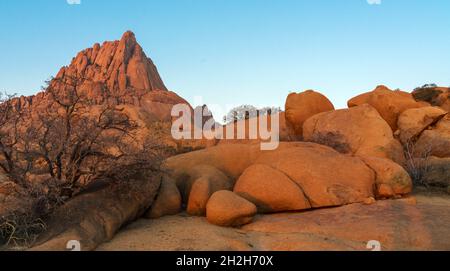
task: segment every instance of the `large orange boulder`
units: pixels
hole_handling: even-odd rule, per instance
[[[339,110],[317,114],[309,119],[304,124],[304,140],[314,142],[332,147],[342,153],[348,153],[360,156],[370,156],[390,159],[400,164],[404,162],[403,148],[399,142],[394,137],[391,128],[375,109],[367,103],[353,108]]]
[[[364,202],[366,199],[374,196],[373,188],[375,180],[374,172],[362,161],[358,158],[342,154],[328,147],[312,143],[300,143],[290,143],[285,147],[273,152],[265,152],[256,160],[255,164],[265,164],[281,172],[296,184],[302,191],[310,206],[314,208],[337,206],[358,202]],[[280,179],[274,179],[273,182],[277,182]]]
[[[431,107],[426,107],[409,109],[400,114],[398,121],[398,129],[397,133],[401,142],[404,144],[406,144],[410,142],[418,136],[424,131],[431,125],[435,124],[448,113],[442,109],[438,107]]]
[[[254,203],[258,208],[258,212],[268,212],[293,211],[307,209],[311,208],[311,207],[301,188],[284,173],[267,165],[261,164],[255,164],[246,169],[237,182],[234,188],[234,192]]]
[[[446,157],[450,157],[450,116],[446,115],[445,117],[440,120],[437,124],[431,127],[423,132],[420,137],[417,141],[414,146],[413,153],[414,157],[419,157],[434,156],[443,158]]]
[[[292,93],[288,95],[285,105],[285,117],[288,125],[292,127],[297,135],[302,136],[303,128],[303,123],[310,117],[318,113],[330,111],[334,110],[334,106],[325,96],[320,93],[316,92],[312,90],[310,90],[300,93]]]
[[[371,157],[362,157],[362,159],[375,173],[375,183],[376,187],[375,194],[377,198],[391,198],[408,194],[412,192],[412,181],[409,175],[404,168],[390,160],[381,158]]]
[[[253,218],[256,214],[257,210],[256,206],[252,203],[234,193],[230,191],[219,191],[214,193],[208,202],[207,207],[207,219],[210,223],[221,226],[229,226],[234,227],[239,226],[250,223]]]
[[[404,111],[408,109],[421,107],[425,104],[416,101],[410,93],[404,92],[398,90],[394,91],[386,87],[381,85],[376,87],[376,89],[371,92],[365,93],[355,97],[348,101],[348,106],[349,108],[357,106],[364,104],[369,104],[375,108],[379,113],[384,120],[388,123],[393,131],[397,131],[397,124],[398,116]]]

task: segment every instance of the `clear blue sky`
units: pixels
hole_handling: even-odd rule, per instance
[[[0,89],[27,95],[37,92],[45,79],[55,74],[61,66],[69,64],[77,52],[97,42],[118,39],[126,29],[134,31],[138,40],[157,66],[164,81],[169,88],[190,101],[196,96],[202,96],[206,103],[232,104],[283,105],[288,92],[315,89],[325,94],[339,107],[344,107],[347,100],[356,94],[370,90],[379,84],[407,90],[426,83],[450,86],[450,0],[382,0],[380,5],[369,5],[367,0],[82,0],[80,5],[69,5],[66,0],[0,0]]]

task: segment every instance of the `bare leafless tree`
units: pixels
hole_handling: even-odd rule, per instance
[[[52,79],[45,88],[44,104],[37,108],[16,108],[17,99],[10,95],[1,94],[0,101],[0,168],[34,200],[32,221],[38,220],[72,197],[80,193],[94,181],[124,182],[137,175],[148,176],[149,172],[158,173],[161,162],[167,153],[166,148],[155,139],[146,136],[146,141],[139,137],[140,127],[126,113],[119,94],[105,94],[104,103],[96,104],[89,100],[88,93],[82,90],[85,79],[65,77],[64,79]],[[21,216],[14,213],[13,217]]]

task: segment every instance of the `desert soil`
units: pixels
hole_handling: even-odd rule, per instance
[[[273,250],[280,251],[337,250],[366,250],[367,241],[376,240],[380,242],[383,250],[450,250],[450,196],[442,193],[416,192],[414,196],[406,199],[396,200],[379,201],[371,205],[354,204],[336,208],[330,208],[298,213],[288,213],[256,216],[252,223],[240,228],[225,228],[211,225],[202,217],[192,217],[183,213],[154,220],[139,220],[123,229],[109,242],[102,244],[97,250],[178,251],[202,251],[207,250],[220,251]]]

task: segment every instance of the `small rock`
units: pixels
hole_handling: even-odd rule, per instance
[[[206,212],[207,214],[207,220],[212,224],[220,226],[230,226],[232,227],[239,226],[250,223],[257,212],[256,206],[252,203],[234,193],[234,192],[223,190],[224,191],[219,191],[213,194],[207,204]]]
[[[376,203],[376,201],[374,197],[368,197],[370,198],[366,198],[363,203],[366,205],[371,205],[375,203]]]
[[[409,196],[409,197],[402,198],[401,201],[402,201],[409,205],[413,205],[413,206],[417,205],[417,201],[416,197],[412,196]]]

